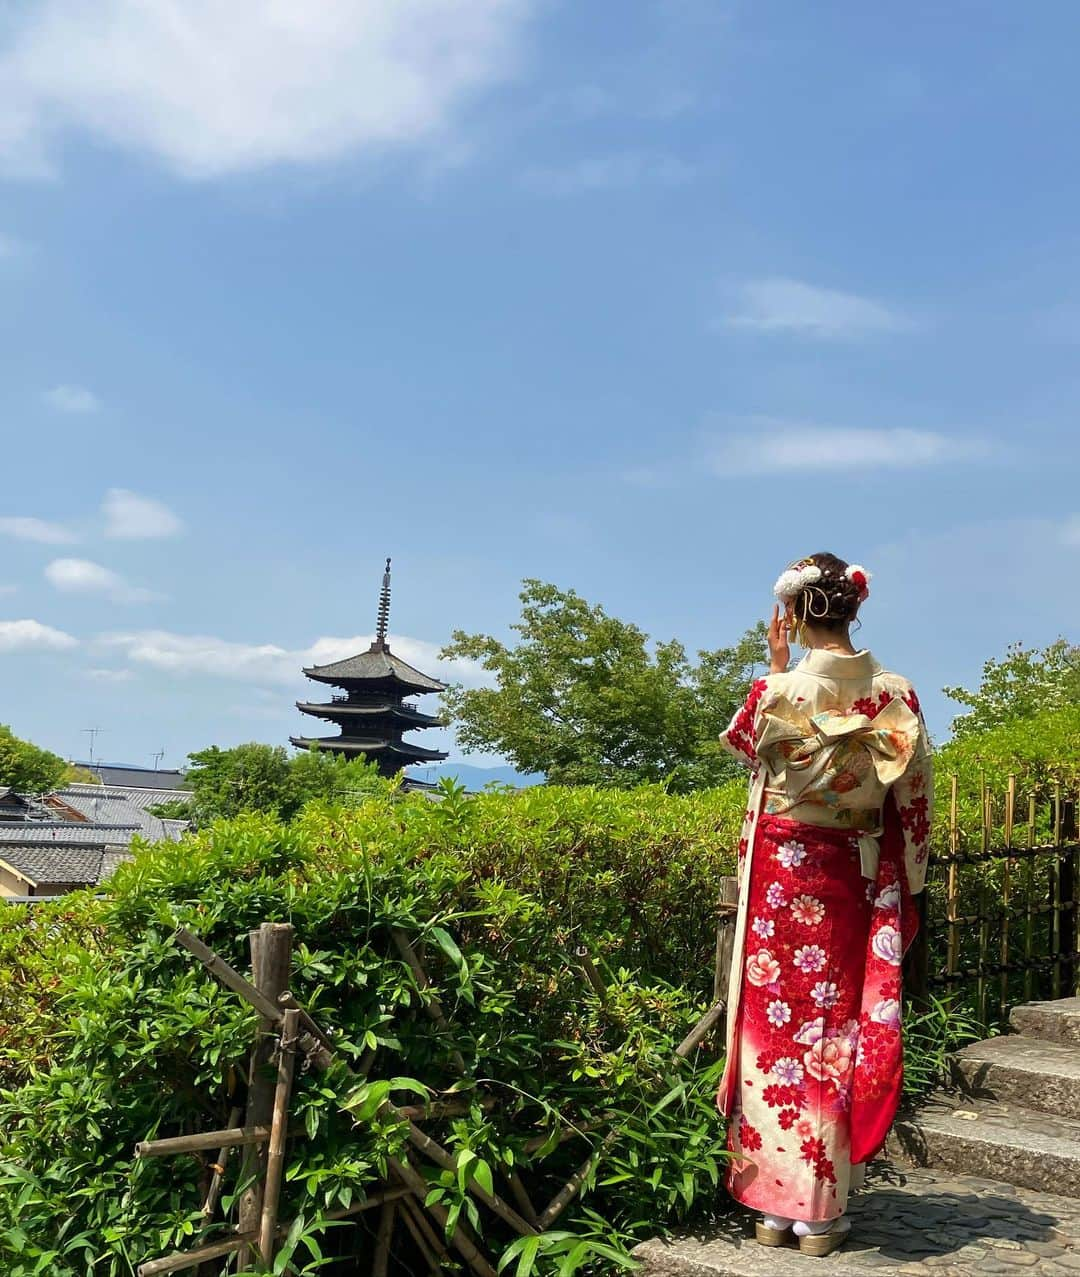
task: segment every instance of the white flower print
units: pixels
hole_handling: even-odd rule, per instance
[[[811,1045],[823,1036],[825,1031],[825,1024],[824,1017],[820,1016],[803,1024],[795,1034],[793,1040],[797,1043],[803,1045]]]
[[[803,924],[817,926],[825,917],[825,908],[821,901],[812,896],[804,894],[794,898],[791,904],[791,912],[796,921]]]
[[[900,903],[900,889],[898,884],[893,883],[883,889],[874,902],[875,908],[884,909],[890,909],[897,908]]]
[[[767,1011],[767,1018],[774,1027],[780,1027],[787,1023],[791,1017],[791,1012],[790,1007],[787,1003],[780,1000],[775,1000],[769,1004]]]
[[[835,1006],[839,998],[839,991],[835,982],[827,981],[819,981],[811,991],[811,997],[816,1004],[826,1009]]]
[[[878,929],[873,938],[872,945],[873,952],[882,960],[894,966],[900,966],[902,959],[902,938],[897,928],[891,925],[885,925]]]
[[[822,970],[827,960],[827,956],[824,950],[818,945],[807,945],[795,950],[794,957],[794,964],[797,969],[806,973],[816,973]]]
[[[802,1082],[804,1075],[803,1065],[793,1057],[783,1057],[775,1062],[772,1073],[782,1085],[797,1086]]]
[[[766,901],[769,906],[773,908],[782,908],[786,906],[788,902],[786,893],[782,885],[778,882],[774,881],[767,890],[766,895]]]
[[[780,846],[775,856],[785,868],[789,869],[800,866],[806,858],[806,850],[803,844],[792,841]]]
[[[901,1005],[897,999],[884,999],[877,1002],[871,1012],[870,1020],[896,1029],[901,1028]]]
[[[767,939],[773,936],[775,932],[775,924],[773,920],[760,917],[756,917],[752,925],[752,930],[760,939]]]

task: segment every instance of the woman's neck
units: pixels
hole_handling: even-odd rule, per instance
[[[829,631],[815,631],[809,627],[804,627],[804,646],[811,650],[815,649],[848,655],[856,655],[856,651],[851,642],[849,634]]]

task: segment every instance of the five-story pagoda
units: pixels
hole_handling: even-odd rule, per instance
[[[403,741],[404,731],[441,725],[440,717],[423,713],[404,698],[444,690],[446,685],[416,670],[391,652],[387,639],[390,599],[390,558],[386,562],[380,596],[375,639],[366,651],[338,662],[302,669],[308,679],[342,689],[342,693],[333,695],[329,703],[295,702],[302,713],[334,722],[340,735],[321,738],[289,737],[297,747],[324,749],[351,757],[362,754],[377,764],[380,774],[391,778],[406,765],[444,761],[448,754]]]

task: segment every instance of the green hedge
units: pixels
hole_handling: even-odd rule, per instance
[[[302,1075],[294,1107],[308,1134],[291,1148],[283,1216],[305,1221],[294,1239],[298,1271],[358,1271],[355,1257],[371,1254],[366,1222],[324,1229],[321,1214],[362,1196],[404,1140],[398,1125],[369,1119],[390,1084],[399,1102],[415,1102],[416,1080],[433,1093],[454,1087],[473,1102],[467,1114],[427,1128],[459,1157],[460,1174],[433,1174],[433,1191],[477,1228],[489,1252],[541,1273],[618,1266],[635,1240],[668,1222],[716,1210],[725,1136],[713,1103],[719,1060],[712,1042],[684,1065],[671,1052],[710,1000],[717,878],[731,871],[745,791],[740,785],[681,798],[651,787],[627,792],[546,788],[443,798],[378,796],[351,810],[310,806],[289,824],[253,814],[217,824],[177,845],[145,848],[113,878],[106,900],[80,894],[37,909],[8,908],[0,921],[0,1270],[9,1276],[131,1273],[136,1263],[199,1240],[202,1167],[192,1158],[133,1163],[136,1140],[222,1126],[238,1092],[254,1026],[251,1014],[169,938],[178,923],[193,929],[242,971],[247,969],[246,933],[263,921],[290,921],[297,932],[293,990],[355,1055],[377,1044],[370,1089],[357,1094],[342,1073]],[[599,1137],[572,1139],[541,1156],[525,1152],[529,1137],[598,1118],[611,1109],[620,1134],[593,1183],[531,1254],[507,1250],[514,1236],[485,1211],[477,1217],[463,1181],[518,1168],[536,1204],[548,1201]],[[421,946],[469,1069],[462,1083],[389,939],[389,926],[402,926]],[[579,946],[593,955],[610,989],[603,1006],[588,988],[577,961]]]

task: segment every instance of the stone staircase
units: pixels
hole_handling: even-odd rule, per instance
[[[937,1095],[914,1116],[897,1122],[890,1140],[889,1153],[916,1166],[981,1175],[1026,1188],[1080,1197],[1080,997],[1018,1006],[1009,1017],[1014,1033],[969,1045],[955,1057],[954,1073],[959,1095]]]
[[[796,1250],[760,1248],[751,1238],[751,1216],[740,1211],[707,1228],[642,1243],[635,1250],[642,1277],[809,1277],[824,1270],[857,1277],[969,1277],[1025,1271],[1038,1277],[1080,1277],[1080,997],[1020,1006],[1011,1013],[1011,1034],[965,1047],[954,1059],[955,1093],[934,1096],[915,1113],[897,1121],[886,1151],[890,1160],[871,1167],[865,1192],[852,1197],[853,1239],[826,1260],[803,1257]]]

